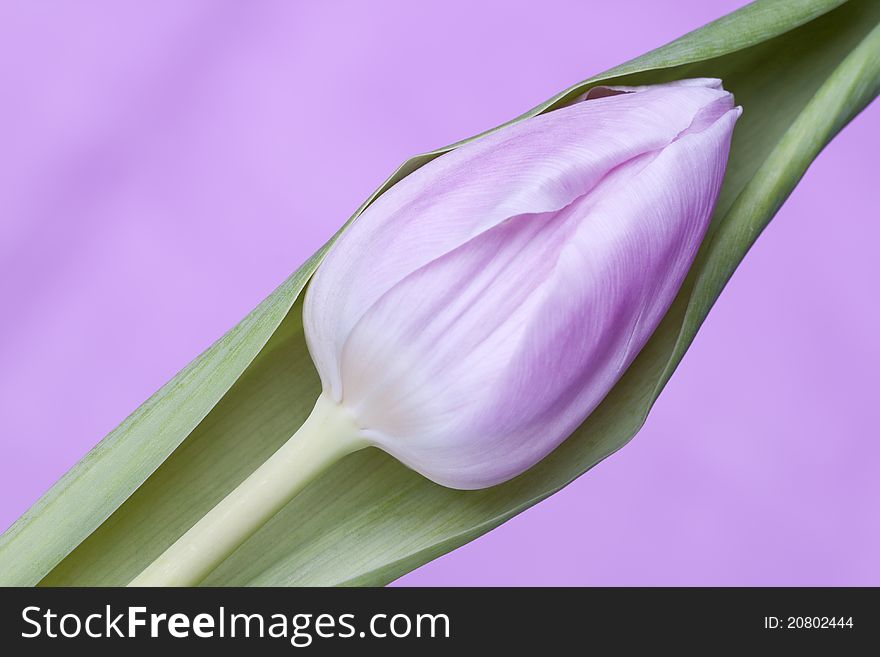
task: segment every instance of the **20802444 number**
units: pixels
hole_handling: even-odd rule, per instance
[[[847,617],[790,616],[786,617],[766,616],[764,619],[764,627],[767,629],[852,629],[854,625],[852,617]]]

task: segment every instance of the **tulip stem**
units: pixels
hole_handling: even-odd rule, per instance
[[[280,510],[310,482],[343,456],[367,446],[350,414],[341,406],[321,395],[312,412],[297,432],[266,461],[195,524],[127,586],[192,586],[199,583],[237,548]]]

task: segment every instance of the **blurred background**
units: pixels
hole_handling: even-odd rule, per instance
[[[248,312],[333,233],[403,159],[498,125],[581,79],[625,61],[745,4],[743,0],[510,1],[165,2],[6,2],[0,5],[0,529],[5,529],[66,471],[145,399]],[[566,489],[491,533],[397,581],[403,585],[880,585],[880,408],[877,379],[880,361],[876,192],[880,147],[880,105],[874,103],[826,149],[736,273],[636,440]]]

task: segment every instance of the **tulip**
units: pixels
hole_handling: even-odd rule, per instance
[[[613,87],[595,90],[581,102],[501,130],[443,156],[411,174],[374,202],[339,240],[316,273],[305,300],[304,319],[307,340],[327,397],[351,411],[366,439],[440,485],[468,489],[491,486],[524,472],[561,443],[601,401],[639,352],[667,310],[683,280],[707,228],[725,170],[731,134],[740,111],[718,80],[690,80],[673,84],[636,88]]]
[[[535,465],[578,427],[617,382],[661,321],[682,283],[706,232],[725,172],[732,132],[741,111],[717,79],[697,79],[644,87],[597,87],[569,106],[510,125],[444,154],[407,176],[375,200],[335,243],[309,284],[303,314],[306,339],[324,389],[311,416],[293,438],[141,574],[132,584],[195,584],[324,469],[347,453],[370,445],[381,448],[427,478],[452,488],[475,489],[502,483]]]

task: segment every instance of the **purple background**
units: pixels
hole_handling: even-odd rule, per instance
[[[582,78],[624,61],[744,4],[741,0],[617,0],[613,2],[172,2],[4,3],[0,8],[0,305],[0,528],[5,528],[127,414],[243,316],[318,247],[402,159],[497,125]],[[822,155],[736,274],[636,441],[568,488],[491,533],[401,579],[402,584],[699,585],[880,585],[880,453],[876,372],[880,369],[876,195],[880,126],[880,104],[866,110]]]

